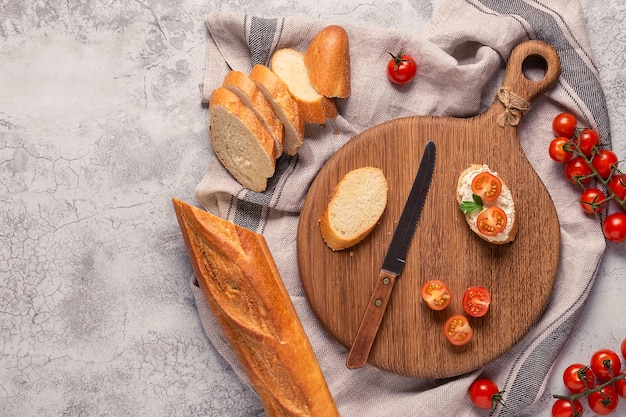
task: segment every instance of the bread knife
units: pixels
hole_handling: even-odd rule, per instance
[[[412,241],[414,233],[424,205],[435,167],[436,149],[434,142],[429,141],[426,145],[416,176],[385,257],[373,291],[363,316],[347,358],[346,365],[350,370],[362,367],[367,361],[372,346],[377,334],[389,301],[395,282],[401,273],[406,262],[407,253]]]

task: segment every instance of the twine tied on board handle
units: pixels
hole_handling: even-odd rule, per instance
[[[500,87],[497,92],[496,98],[505,106],[505,111],[498,117],[497,122],[500,127],[504,127],[506,122],[512,126],[517,126],[519,123],[524,113],[530,109],[530,102],[519,96],[506,87]]]

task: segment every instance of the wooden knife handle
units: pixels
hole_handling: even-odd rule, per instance
[[[350,369],[354,369],[362,367],[367,361],[372,346],[388,304],[397,275],[387,271],[381,270],[375,286],[362,319],[358,330],[348,355],[346,366]]]

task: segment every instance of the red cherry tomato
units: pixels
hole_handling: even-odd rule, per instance
[[[609,349],[600,349],[593,354],[591,358],[591,362],[590,366],[595,376],[602,382],[607,381],[614,376],[619,374],[621,369],[621,361],[617,353]]]
[[[584,129],[574,136],[574,143],[578,145],[580,151],[587,157],[591,157],[593,152],[594,147],[600,144],[599,134],[596,130],[590,129]]]
[[[557,399],[553,405],[552,410],[552,417],[574,417],[575,415],[578,417],[582,417],[583,410],[582,405],[578,399],[574,400],[573,403],[568,400],[564,399]]]
[[[602,190],[592,187],[584,190],[581,195],[579,202],[581,207],[584,212],[591,214],[598,213],[602,211],[606,205],[606,196]]]
[[[556,136],[562,136],[568,138],[573,138],[577,123],[576,117],[571,114],[567,113],[561,113],[556,116],[553,120],[552,128]]]
[[[617,380],[614,384],[614,386],[619,396],[623,398],[626,398],[626,373],[621,374],[622,378]]]
[[[622,212],[616,212],[608,215],[605,219],[603,223],[603,231],[605,236],[607,240],[611,242],[618,243],[623,242],[626,238],[626,213]]]
[[[498,402],[502,402],[502,395],[497,386],[492,380],[484,378],[478,378],[469,387],[468,391],[470,399],[475,406],[482,409],[494,409]]]
[[[465,313],[473,317],[481,317],[488,313],[491,300],[491,294],[485,287],[479,286],[474,286],[467,289],[464,293],[462,304]]]
[[[620,200],[626,200],[626,174],[620,173],[616,173],[608,180],[608,186],[613,192]]]
[[[572,158],[573,154],[568,149],[572,143],[570,139],[560,136],[562,137],[557,137],[551,141],[548,149],[549,155],[554,161],[563,163],[568,161]]]
[[[584,184],[588,182],[591,178],[590,175],[592,175],[592,170],[582,157],[575,157],[566,163],[565,168],[565,175],[567,180],[575,184],[577,183]]]
[[[616,154],[612,151],[605,149],[603,149],[594,156],[592,160],[592,164],[600,176],[605,179],[609,178],[613,172],[618,162],[618,158]]]
[[[495,206],[492,206],[478,215],[476,223],[479,232],[487,236],[494,236],[505,230],[508,220],[505,212],[499,207]]]
[[[390,81],[396,84],[406,84],[412,81],[417,71],[417,65],[413,57],[405,53],[401,50],[397,55],[390,54],[392,58],[387,65],[387,75]]]
[[[439,311],[445,309],[450,303],[451,297],[451,293],[446,284],[439,280],[429,280],[422,286],[421,293],[421,297],[431,309]]]
[[[472,193],[481,197],[482,200],[486,202],[494,202],[501,193],[502,185],[501,179],[489,172],[481,172],[473,178],[471,185]]]
[[[602,416],[610,414],[615,410],[618,404],[618,400],[619,398],[616,391],[614,387],[609,385],[605,387],[600,391],[591,393],[588,397],[588,402],[589,406],[593,412],[597,414]]]
[[[448,341],[452,344],[458,346],[467,344],[473,338],[473,330],[470,326],[466,317],[461,315],[453,315],[448,319],[444,325],[444,333]]]
[[[621,352],[624,359],[626,360],[626,339],[624,339],[621,344]]]
[[[572,364],[566,368],[563,374],[563,381],[565,386],[573,393],[579,393],[591,388],[594,386],[595,376],[590,368],[583,364]]]

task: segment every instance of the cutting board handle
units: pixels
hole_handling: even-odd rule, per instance
[[[553,86],[560,77],[561,67],[559,56],[555,49],[550,45],[542,41],[536,40],[531,40],[520,43],[514,48],[509,57],[504,76],[501,88],[509,91],[529,103]],[[526,67],[531,65],[534,61],[543,67],[544,73],[541,79],[536,80],[529,78],[526,74]]]

